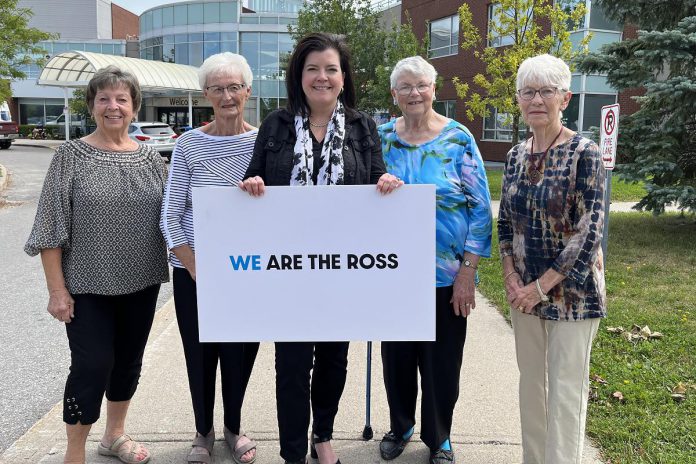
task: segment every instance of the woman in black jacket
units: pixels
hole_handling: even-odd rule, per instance
[[[266,186],[298,186],[376,184],[380,193],[388,193],[404,183],[386,171],[382,157],[380,140],[373,119],[355,109],[355,95],[349,53],[343,39],[337,35],[318,33],[306,36],[299,41],[289,61],[286,80],[289,106],[269,114],[260,128],[251,162],[240,187],[254,196],[262,195]],[[310,401],[313,415],[311,453],[322,464],[340,463],[331,445],[333,425],[346,378],[348,342],[276,342],[276,389],[281,457],[288,463],[305,463],[307,449],[307,434],[310,418]],[[310,372],[313,368],[313,374],[310,387]]]

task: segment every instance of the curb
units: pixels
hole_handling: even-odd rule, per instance
[[[6,168],[1,164],[0,165],[0,192],[2,192],[6,186],[8,181],[8,172]]]

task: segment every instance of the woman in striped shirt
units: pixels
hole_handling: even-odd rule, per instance
[[[259,347],[259,343],[199,343],[192,199],[192,188],[204,186],[235,186],[242,178],[250,161],[258,130],[243,120],[244,107],[251,93],[252,72],[244,57],[228,52],[214,55],[205,60],[199,70],[200,85],[214,109],[215,121],[181,136],[177,143],[172,156],[171,169],[162,207],[161,228],[170,251],[170,261],[173,267],[174,294],[177,318],[184,349],[197,433],[187,459],[189,463],[210,463],[214,441],[213,416],[217,364],[220,360],[222,392],[224,409],[224,435],[236,463],[245,464],[253,462],[256,457],[256,443],[244,435],[240,428],[242,401]]]

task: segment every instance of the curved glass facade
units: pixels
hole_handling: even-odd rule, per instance
[[[198,66],[210,55],[226,51],[238,53],[246,58],[254,75],[251,98],[247,104],[246,121],[257,126],[271,110],[285,105],[286,92],[282,62],[292,50],[292,40],[288,32],[288,25],[297,23],[297,13],[302,5],[302,1],[294,0],[225,0],[219,1],[193,1],[160,6],[146,11],[140,17],[140,58]],[[194,111],[194,126],[211,116],[209,110]],[[165,115],[159,108],[153,111],[152,117],[157,120],[172,123],[170,115]],[[199,97],[198,104],[205,105],[205,99]],[[170,113],[176,112],[173,108]]]

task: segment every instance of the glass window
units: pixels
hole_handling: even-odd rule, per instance
[[[179,64],[189,64],[188,48],[188,44],[175,44],[175,62]]]
[[[171,44],[175,43],[175,36],[173,35],[164,35],[162,39],[163,43],[167,43]]]
[[[20,124],[38,124],[44,122],[44,104],[20,104]]]
[[[237,2],[222,2],[220,5],[220,23],[236,23],[238,19]]]
[[[264,97],[278,97],[278,80],[261,80],[260,95]]]
[[[259,22],[259,17],[257,16],[250,16],[246,15],[241,17],[240,24],[258,24]]]
[[[586,0],[555,0],[555,3],[560,6],[565,13],[570,14],[576,9],[579,4],[585,4]],[[579,25],[577,25],[573,22],[569,20],[567,24],[567,29],[573,31],[571,30],[584,29],[584,17]]]
[[[510,141],[512,140],[512,120],[509,114],[505,113],[499,113],[496,108],[489,107],[489,116],[484,118],[484,130],[483,139],[489,140]],[[526,127],[520,118],[520,126],[518,132],[518,139],[521,140],[526,137]]]
[[[276,33],[263,33],[263,32],[259,34],[259,36],[260,42],[268,44],[277,44],[278,40],[278,34]]]
[[[140,30],[141,34],[149,32],[152,28],[152,12],[150,11],[151,12],[147,12],[140,16]]]
[[[220,20],[220,5],[217,1],[203,4],[204,10],[204,21],[206,24],[213,23],[218,23]]]
[[[438,113],[448,118],[455,119],[455,111],[456,107],[455,104],[455,100],[436,100],[433,104],[433,109]]]
[[[611,95],[585,94],[583,113],[583,125],[581,130],[585,131],[589,131],[591,127],[599,127],[601,118],[601,107],[604,106],[614,104],[616,101],[616,95]]]
[[[269,17],[263,16],[261,17],[260,18],[260,24],[278,24],[278,18],[276,17]]]
[[[259,62],[258,39],[258,33],[241,33],[240,36],[241,40],[240,49],[240,54],[245,57],[255,76],[258,77],[259,73]]]
[[[177,34],[173,37],[175,37],[175,43],[184,43],[188,42],[188,34]]]
[[[189,43],[189,64],[193,66],[200,66],[202,63],[204,58],[203,53],[203,43],[199,42],[194,43]]]
[[[602,8],[593,1],[590,12],[590,29],[597,29],[617,31],[622,31],[623,27],[619,24],[607,18]]]
[[[221,32],[220,35],[220,40],[223,41],[236,41],[237,39],[237,33],[235,32]]]
[[[153,52],[153,54],[152,59],[156,61],[162,61],[163,52],[163,48],[161,44],[152,48]]]
[[[593,31],[592,36],[590,40],[589,47],[590,52],[597,52],[603,45],[607,44],[621,41],[621,34],[613,32],[605,32]]]
[[[175,61],[175,46],[172,44],[167,43],[163,45],[162,56],[162,61],[174,63]]]
[[[501,36],[499,29],[500,25],[498,19],[499,11],[501,7],[499,4],[490,4],[488,11],[488,40],[489,46],[495,47],[508,46],[513,44],[515,39],[513,34]],[[530,18],[533,12],[529,11],[525,15]],[[515,12],[509,10],[506,14],[511,15]]]
[[[573,95],[565,111],[563,111],[563,124],[570,129],[574,131],[578,131],[579,115],[579,107],[580,95]]]
[[[89,43],[85,44],[85,51],[89,52],[100,53],[101,53],[101,44],[97,43]]]
[[[146,51],[145,59],[149,60],[153,60],[154,55],[153,48],[148,48],[144,51]]]
[[[175,25],[174,24],[174,11],[173,7],[164,7],[166,8],[162,8],[162,23],[163,27],[167,27]]]
[[[61,104],[62,105],[51,104],[47,103],[45,106],[45,114],[47,118],[52,117],[57,117],[63,114],[63,110],[64,106]]]
[[[184,25],[188,24],[187,5],[183,5],[176,5],[172,8],[174,8],[174,25]]]
[[[260,114],[260,120],[263,121],[269,113],[278,108],[278,99],[274,98],[259,98]]]
[[[53,50],[54,54],[57,54],[62,53],[68,51],[68,44],[66,43],[54,43],[53,46]]]
[[[188,5],[188,24],[202,24],[204,16],[203,9],[203,5],[199,3],[192,3]]]
[[[219,32],[205,32],[204,35],[204,41],[208,42],[211,41],[219,41],[221,40]]]
[[[188,38],[189,42],[201,42],[204,40],[204,36],[203,33],[190,33]]]
[[[221,42],[220,44],[220,48],[221,52],[229,52],[236,53],[238,52],[237,47],[237,42]]]
[[[279,17],[278,19],[278,23],[282,25],[295,24],[296,24],[297,20],[294,18],[283,17]]]
[[[112,44],[102,44],[102,53],[105,54],[113,55],[114,53],[114,45]]]
[[[221,52],[220,42],[206,42],[208,41],[204,42],[204,57],[206,58],[210,57],[210,56]]]
[[[430,23],[429,28],[429,38],[430,42],[429,57],[433,58],[437,57],[457,54],[459,30],[459,26],[458,15],[452,16],[436,20]]]
[[[162,10],[160,9],[156,9],[151,12],[152,14],[152,29],[154,30],[158,30],[162,28]]]

